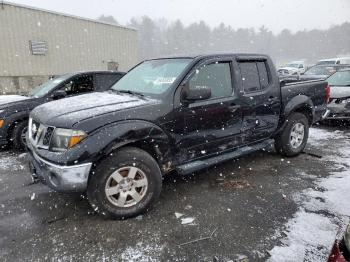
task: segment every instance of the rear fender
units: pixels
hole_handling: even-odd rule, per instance
[[[310,125],[312,124],[313,118],[315,112],[314,105],[311,99],[308,97],[304,95],[298,95],[294,97],[286,104],[284,108],[284,112],[283,116],[280,120],[280,122],[278,132],[284,129],[285,125],[286,125],[286,121],[290,114],[294,112],[298,112],[305,113],[306,116],[309,120]]]

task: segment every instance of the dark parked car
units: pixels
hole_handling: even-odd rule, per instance
[[[345,68],[350,68],[350,65],[317,65],[308,69],[304,74],[299,77],[299,80],[305,81],[306,80],[317,80],[321,79],[323,80],[325,79],[336,72]]]
[[[345,69],[337,72],[328,78],[326,80],[330,86],[330,102],[327,107],[328,107],[329,113],[327,119],[331,119],[350,120],[350,67],[349,69]]]
[[[137,215],[147,210],[160,194],[162,183],[162,176],[174,170],[182,174],[188,174],[226,160],[264,148],[274,140],[277,151],[286,156],[297,156],[304,148],[307,142],[310,125],[321,118],[326,109],[327,91],[327,82],[319,81],[289,84],[281,88],[274,65],[269,57],[263,55],[243,54],[221,54],[186,57],[165,58],[145,61],[136,66],[107,92],[95,93],[48,103],[33,110],[30,117],[27,143],[32,174],[56,191],[87,191],[88,198],[93,208],[103,214],[116,218],[124,218]]]
[[[50,101],[60,99],[68,96],[72,96],[97,91],[105,91],[110,88],[113,84],[121,78],[125,73],[121,72],[103,71],[95,71],[93,72],[80,72],[59,76],[52,79],[35,88],[28,96],[12,95],[4,95],[0,96],[0,146],[4,146],[12,142],[15,148],[20,149],[24,149],[25,145],[25,135],[27,131],[29,112],[37,106]]]

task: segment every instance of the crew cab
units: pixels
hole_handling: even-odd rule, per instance
[[[57,191],[78,191],[87,192],[88,199],[94,210],[108,216],[119,219],[135,216],[147,210],[158,197],[162,186],[162,177],[172,171],[185,175],[236,157],[261,149],[274,142],[277,151],[286,156],[295,156],[302,152],[307,142],[310,125],[319,120],[326,111],[327,83],[323,81],[315,81],[289,84],[281,88],[273,63],[268,56],[255,54],[215,54],[207,55],[163,58],[144,61],[130,71],[107,92],[89,94],[48,103],[40,106],[33,110],[30,116],[27,143],[32,174],[53,189]]]
[[[12,143],[16,149],[25,149],[25,135],[27,131],[29,112],[37,106],[50,101],[59,99],[70,96],[78,95],[95,91],[105,91],[109,88],[125,74],[124,72],[102,71],[96,71],[92,72],[81,72],[66,74],[56,77],[36,87],[28,96],[12,95],[0,95],[0,147]]]

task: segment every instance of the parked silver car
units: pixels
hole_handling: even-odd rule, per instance
[[[350,69],[344,69],[337,72],[332,75],[326,79],[330,87],[330,102],[328,106],[329,113],[327,119],[346,119],[350,120]]]

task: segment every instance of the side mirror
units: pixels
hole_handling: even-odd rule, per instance
[[[183,90],[183,98],[190,101],[199,100],[205,100],[210,98],[211,96],[211,88],[207,86],[191,86],[190,88],[189,84],[185,84]]]
[[[54,100],[60,99],[66,97],[67,95],[66,91],[62,90],[57,90],[53,92],[51,96]]]

